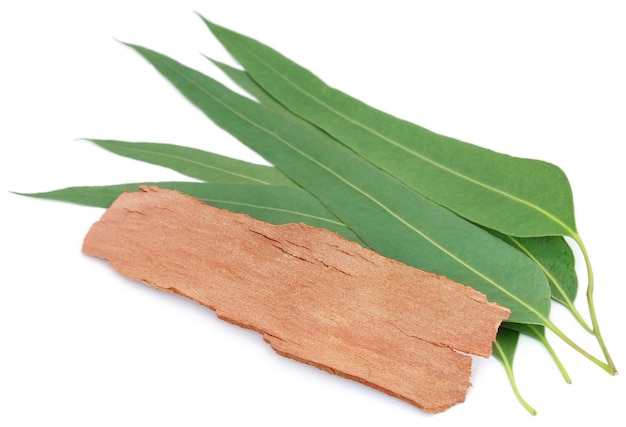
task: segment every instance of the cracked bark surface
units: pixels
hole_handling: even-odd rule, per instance
[[[464,353],[489,357],[499,324],[508,317],[509,310],[487,301],[484,295],[470,288],[383,257],[329,231],[300,224],[274,225],[206,205],[195,199],[177,192],[150,187],[140,192],[122,194],[88,232],[83,245],[83,253],[109,260],[111,266],[123,275],[163,290],[188,297],[215,311],[220,319],[260,332],[277,353],[367,385],[408,402],[427,412],[439,412],[465,400],[471,374],[471,357]]]

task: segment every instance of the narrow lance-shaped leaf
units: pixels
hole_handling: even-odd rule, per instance
[[[509,156],[438,134],[375,109],[329,86],[310,72],[264,44],[204,20],[212,32],[255,81],[277,100],[295,113],[323,129],[370,161],[427,197],[474,222],[510,235],[521,236],[576,235],[571,189],[564,173],[556,166],[546,162]]]
[[[342,145],[329,141],[323,132],[313,132],[310,128],[299,126],[253,101],[234,92],[208,77],[153,51],[137,46],[132,46],[209,117],[277,167],[294,181],[312,193],[371,247],[383,255],[471,286],[484,293],[492,300],[511,309],[511,320],[522,323],[535,323],[549,325],[549,289],[544,275],[526,256],[488,233],[420,195],[363,159]]]
[[[506,235],[490,229],[484,228],[489,232],[523,252],[539,265],[546,275],[550,285],[552,298],[564,304],[587,330],[590,330],[573,303],[577,293],[577,280],[575,268],[575,260],[571,248],[562,236],[552,236],[523,238]],[[262,103],[278,113],[293,120],[301,122],[303,119],[287,110],[266,92],[245,72],[214,60],[210,60],[217,66],[233,81]]]
[[[360,244],[366,246],[362,240],[309,193],[298,187],[291,186],[248,184],[202,183],[184,182],[144,182],[103,186],[90,186],[74,187],[39,193],[21,194],[32,197],[69,202],[89,206],[107,208],[124,191],[137,191],[141,185],[155,186],[179,191],[199,199],[208,204],[235,212],[247,214],[257,219],[275,224],[296,223],[305,223],[315,227],[326,228]]]
[[[169,144],[141,142],[128,142],[112,140],[89,139],[87,140],[109,151],[122,156],[169,168],[187,176],[207,182],[241,183],[256,184],[274,184],[291,186],[295,185],[291,180],[273,167],[258,165],[193,148]]]

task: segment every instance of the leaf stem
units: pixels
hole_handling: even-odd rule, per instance
[[[609,353],[600,331],[599,324],[597,318],[593,296],[595,286],[594,283],[594,277],[589,255],[579,234],[574,234],[573,238],[578,245],[583,255],[585,261],[588,278],[588,283],[586,297],[591,321],[593,328],[593,332],[604,355],[610,369],[609,373],[612,375],[616,375],[618,373],[615,365]]]
[[[536,338],[542,342],[560,371],[564,379],[568,384],[573,383],[569,375],[553,348],[548,341],[543,333],[540,333],[534,325],[528,325],[530,330]]]
[[[522,396],[517,386],[513,371],[512,366],[510,362],[500,344],[496,341],[494,341],[494,347],[498,353],[503,364],[508,378],[515,395],[523,407],[533,416],[537,415],[537,411],[526,402]]]
[[[611,366],[592,355],[582,348],[561,331],[555,324],[548,320],[545,325],[545,326],[566,343],[582,355],[607,372],[612,375],[616,373],[615,368]]]

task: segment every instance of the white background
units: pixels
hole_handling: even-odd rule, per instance
[[[262,161],[196,111],[138,55],[114,40],[143,44],[223,80],[222,74],[199,54],[233,63],[192,11],[197,11],[215,22],[261,40],[310,69],[332,85],[379,108],[444,134],[510,154],[555,162],[567,172],[574,192],[578,226],[591,254],[597,282],[596,301],[601,327],[619,369],[626,370],[623,305],[625,300],[623,202],[626,177],[623,152],[626,110],[626,15],[619,2],[539,2],[263,1],[4,1],[0,7],[0,201],[2,258],[0,273],[0,426],[155,426],[258,425],[422,425],[561,425],[599,422],[608,426],[625,426],[626,382],[623,374],[613,378],[551,336],[551,340],[574,381],[565,385],[542,346],[523,338],[514,366],[522,394],[538,411],[537,417],[530,417],[515,400],[499,361],[475,359],[472,386],[465,402],[435,416],[365,387],[275,355],[258,334],[218,321],[211,311],[178,297],[120,278],[106,263],[80,254],[82,238],[103,210],[17,196],[8,191],[38,192],[69,186],[183,178],[167,170],[118,157],[78,139],[84,137],[163,142],[192,146],[252,161]],[[596,355],[598,347],[556,306],[552,317]],[[579,306],[586,307],[581,292]]]

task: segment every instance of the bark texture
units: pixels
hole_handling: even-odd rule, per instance
[[[489,357],[499,324],[508,317],[508,310],[488,301],[483,294],[445,278],[421,271],[381,256],[329,231],[300,224],[274,225],[206,205],[194,198],[172,191],[149,187],[140,192],[122,194],[88,232],[82,249],[87,254],[106,259],[123,275],[163,290],[180,294],[214,310],[221,319],[260,332],[277,353],[357,381],[404,400],[428,412],[440,412],[464,400],[470,384],[471,357],[463,353]]]

